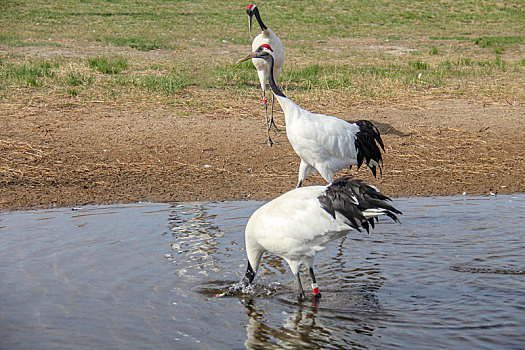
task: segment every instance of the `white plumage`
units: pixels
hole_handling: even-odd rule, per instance
[[[360,167],[364,161],[371,170],[376,177],[376,166],[381,170],[382,160],[381,150],[378,145],[384,150],[384,146],[378,129],[369,121],[361,120],[354,123],[350,123],[336,117],[310,112],[300,107],[284,95],[275,82],[275,75],[270,73],[269,78],[270,87],[277,98],[285,114],[287,136],[293,148],[301,159],[297,187],[301,186],[308,174],[318,171],[325,180],[329,183],[333,182],[334,174],[348,166],[356,165]],[[263,61],[270,67],[274,67],[275,55],[271,45],[264,44],[239,62],[249,59]]]
[[[260,16],[258,8],[253,4],[247,5],[246,12],[249,17],[249,22],[250,34],[251,32],[251,25],[253,16],[255,16],[261,28],[262,32],[255,37],[252,43],[252,50],[255,51],[260,46],[264,44],[270,45],[274,51],[274,58],[273,73],[275,77],[280,75],[285,58],[284,53],[284,49],[281,41],[277,35],[269,28],[265,26]],[[266,92],[266,86],[267,78],[269,75],[268,65],[264,60],[252,59],[252,61],[257,71],[260,83],[263,93],[263,99],[267,128],[267,141],[270,146],[274,143],[270,136],[270,129],[272,124],[274,124],[273,114],[274,106],[274,97],[272,96],[271,116],[268,120]]]
[[[389,204],[390,199],[382,194],[374,187],[359,180],[352,180],[348,177],[342,177],[329,186],[311,186],[294,189],[267,203],[255,211],[250,218],[245,229],[245,238],[248,266],[245,277],[245,283],[251,283],[257,271],[263,253],[267,251],[284,259],[289,265],[292,272],[296,278],[300,298],[304,298],[304,293],[299,275],[299,266],[302,262],[308,268],[313,285],[314,295],[320,297],[317,287],[313,267],[314,256],[329,242],[342,237],[353,229],[359,230],[362,226],[368,231],[370,226],[374,227],[374,219],[383,214],[398,222],[396,215],[401,213]]]

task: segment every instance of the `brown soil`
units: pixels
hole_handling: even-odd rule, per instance
[[[262,143],[266,137],[260,100],[223,102],[209,112],[203,109],[181,111],[182,107],[153,101],[139,103],[102,101],[88,102],[66,96],[50,94],[25,100],[15,98],[0,105],[0,211],[37,207],[66,206],[144,201],[168,202],[174,201],[227,200],[251,199],[268,200],[293,188],[296,184],[299,159],[288,142],[284,129],[284,116],[279,108],[275,115],[281,130],[272,137],[280,143],[272,147]],[[368,105],[323,107],[301,103],[307,109],[334,115],[350,121],[361,119],[371,120],[381,131],[386,148],[382,177],[374,179],[367,168],[342,171],[337,175],[352,174],[378,186],[386,194],[392,196],[418,196],[525,192],[525,113],[523,108],[509,103],[494,103],[457,99],[420,99],[409,105]],[[318,175],[309,175],[304,185],[324,184],[324,180]],[[198,91],[199,97],[213,102],[213,92]]]

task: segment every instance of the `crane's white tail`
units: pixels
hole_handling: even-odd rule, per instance
[[[344,176],[335,180],[318,199],[322,208],[326,211],[335,219],[337,212],[345,217],[348,221],[348,225],[361,232],[361,227],[365,228],[368,233],[371,225],[373,229],[375,225],[374,218],[376,222],[379,215],[386,215],[396,222],[400,222],[395,214],[403,214],[387,202],[392,200],[383,194],[374,186],[364,183],[362,180],[354,179],[348,176]]]
[[[369,120],[360,120],[354,123],[359,126],[359,131],[356,135],[355,142],[357,153],[358,170],[364,161],[376,178],[376,167],[378,167],[382,175],[382,158],[381,149],[383,150],[384,152],[384,145],[379,130]],[[379,144],[381,150],[378,146]]]

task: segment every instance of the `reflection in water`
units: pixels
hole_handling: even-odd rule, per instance
[[[186,205],[178,204],[170,214],[169,221],[169,228],[174,239],[171,248],[175,253],[183,255],[189,264],[184,268],[177,271],[180,277],[186,276],[189,270],[191,270],[190,275],[195,277],[196,273],[207,276],[212,271],[219,271],[220,267],[217,264],[217,252],[219,245],[217,239],[224,235],[212,223],[216,215],[208,215],[206,207],[204,203],[190,203]],[[198,272],[193,270],[198,268]]]
[[[245,271],[244,227],[249,217],[262,203],[246,202],[151,204],[88,207],[78,210],[64,209],[7,213],[0,213],[0,349],[46,349],[67,348],[74,344],[77,349],[160,348],[200,349],[277,348],[367,348],[376,349],[411,348],[424,349],[447,348],[525,348],[525,273],[525,236],[525,194],[517,196],[424,198],[396,199],[395,204],[404,212],[402,226],[383,221],[372,234],[356,233],[330,245],[316,257],[318,279],[323,295],[320,301],[306,300],[298,303],[294,282],[287,265],[276,256],[266,256],[252,287],[231,297],[213,298],[239,281]]]
[[[373,335],[376,321],[370,316],[380,314],[380,310],[361,311],[358,306],[355,310],[349,309],[345,311],[334,309],[333,305],[327,308],[323,306],[323,300],[317,301],[313,299],[304,303],[300,303],[283,308],[281,315],[275,315],[279,320],[277,324],[267,312],[273,308],[268,306],[268,301],[254,298],[240,300],[246,308],[249,319],[246,329],[246,340],[244,344],[248,349],[259,348],[267,348],[271,344],[278,348],[288,348],[292,349],[303,348],[329,348],[337,344],[336,347],[367,348],[366,344]],[[341,332],[341,326],[344,322],[345,333]]]
[[[220,220],[215,213],[210,213],[214,208],[205,202],[175,204],[169,216],[169,228],[173,241],[171,245],[172,252],[171,256],[173,264],[177,267],[176,272],[178,276],[192,281],[202,279],[202,276],[210,276],[213,272],[233,276],[241,275],[239,268],[244,266],[242,259],[244,252],[243,233],[234,239],[225,236],[225,231],[220,227],[224,224],[229,226],[233,223],[228,219]],[[242,263],[232,266],[226,265],[229,270],[225,270],[225,261],[231,258]],[[247,217],[237,217],[233,222],[237,226],[236,230],[241,230],[244,225],[238,225],[238,220],[246,221]],[[229,210],[235,212],[239,211],[237,205],[233,205]],[[228,204],[223,204],[224,210],[228,211]]]
[[[249,318],[249,322],[246,327],[246,340],[244,344],[248,349],[259,348],[267,348],[269,344],[273,344],[279,348],[301,348],[315,345],[309,339],[318,339],[322,343],[329,344],[323,341],[323,338],[329,338],[330,331],[317,322],[316,317],[317,308],[306,308],[299,304],[295,311],[291,315],[283,311],[283,325],[278,325],[274,328],[266,325],[267,321],[264,316],[255,306],[255,301],[252,299],[242,301],[247,310]]]

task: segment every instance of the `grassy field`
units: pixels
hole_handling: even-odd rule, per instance
[[[284,133],[282,110],[277,106],[276,121],[281,131],[271,132],[279,145],[271,148],[261,142],[267,138],[259,84],[252,62],[234,63],[252,50],[244,1],[212,1],[70,0],[58,1],[0,0],[0,209],[145,201],[270,199],[296,185],[298,159]],[[446,0],[353,1],[326,1],[257,1],[264,21],[283,41],[287,60],[277,81],[285,94],[310,111],[334,115],[347,120],[369,119],[380,128],[385,145],[383,177],[374,178],[363,168],[355,174],[394,196],[445,195],[524,192],[524,157],[523,108],[525,104],[525,3],[521,0],[454,1]],[[310,175],[306,185],[324,183],[320,175]]]
[[[283,40],[288,60],[278,82],[298,100],[322,98],[335,101],[342,95],[355,102],[379,103],[405,101],[412,97],[456,97],[499,100],[521,103],[525,100],[525,4],[522,0],[506,1],[359,1],[295,1],[258,1],[263,19]],[[250,62],[235,66],[235,60],[248,52],[251,41],[247,30],[246,1],[140,1],[122,0],[100,1],[12,1],[0,0],[0,96],[4,98],[22,98],[44,93],[84,100],[127,99],[157,97],[164,102],[194,104],[199,107],[198,91],[211,89],[228,96],[241,94],[258,95],[256,78]],[[86,48],[79,53],[69,54],[80,48]],[[148,54],[161,51],[164,55]]]

